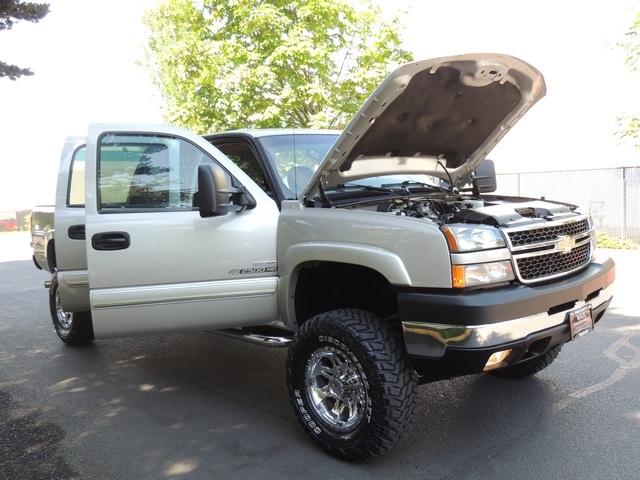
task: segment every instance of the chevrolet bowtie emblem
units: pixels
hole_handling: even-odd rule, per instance
[[[568,237],[564,236],[560,236],[556,244],[556,250],[562,251],[564,254],[571,252],[571,251],[575,244],[575,239]]]

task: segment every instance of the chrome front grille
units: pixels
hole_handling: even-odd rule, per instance
[[[516,276],[522,283],[533,283],[563,276],[585,267],[591,260],[595,234],[587,218],[582,217],[576,220],[568,221],[551,222],[539,227],[528,228],[506,229],[508,244],[513,256]]]
[[[528,246],[550,241],[556,241],[559,236],[565,236],[574,237],[589,232],[589,224],[587,219],[583,219],[579,221],[557,225],[527,230],[508,232],[508,234],[512,247],[519,247]]]
[[[591,257],[591,253],[590,242],[578,247],[574,247],[570,253],[558,252],[558,251],[546,254],[524,257],[516,259],[517,269],[523,282],[545,279],[576,270],[588,263]]]

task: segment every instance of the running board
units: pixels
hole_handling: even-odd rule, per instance
[[[275,348],[283,348],[288,347],[292,340],[292,337],[266,335],[254,332],[250,332],[239,329],[226,329],[222,330],[206,330],[210,333],[218,334],[224,336],[233,338],[261,346]]]

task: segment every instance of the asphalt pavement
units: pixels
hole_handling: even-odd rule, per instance
[[[0,233],[0,479],[296,479],[546,479],[569,478],[594,479],[637,479],[640,468],[640,313],[635,276],[640,269],[640,251],[607,251],[617,262],[616,296],[612,307],[592,333],[566,345],[556,362],[530,380],[509,380],[479,375],[420,386],[418,412],[411,432],[388,454],[359,465],[340,461],[321,452],[298,425],[287,397],[284,376],[285,350],[258,347],[204,332],[99,341],[86,348],[66,347],[54,334],[47,308],[46,273],[37,270],[29,258],[28,235]]]

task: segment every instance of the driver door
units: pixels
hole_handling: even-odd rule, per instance
[[[86,191],[86,242],[91,310],[96,338],[102,338],[194,329],[215,329],[273,323],[278,320],[277,295],[276,233],[278,210],[275,203],[238,168],[205,140],[187,130],[164,126],[145,128],[139,126],[97,125],[90,128],[87,140]],[[195,203],[198,182],[197,171],[200,163],[216,163],[225,171],[229,185],[243,185],[256,200],[254,208],[237,211],[233,207],[227,215],[201,218]]]

